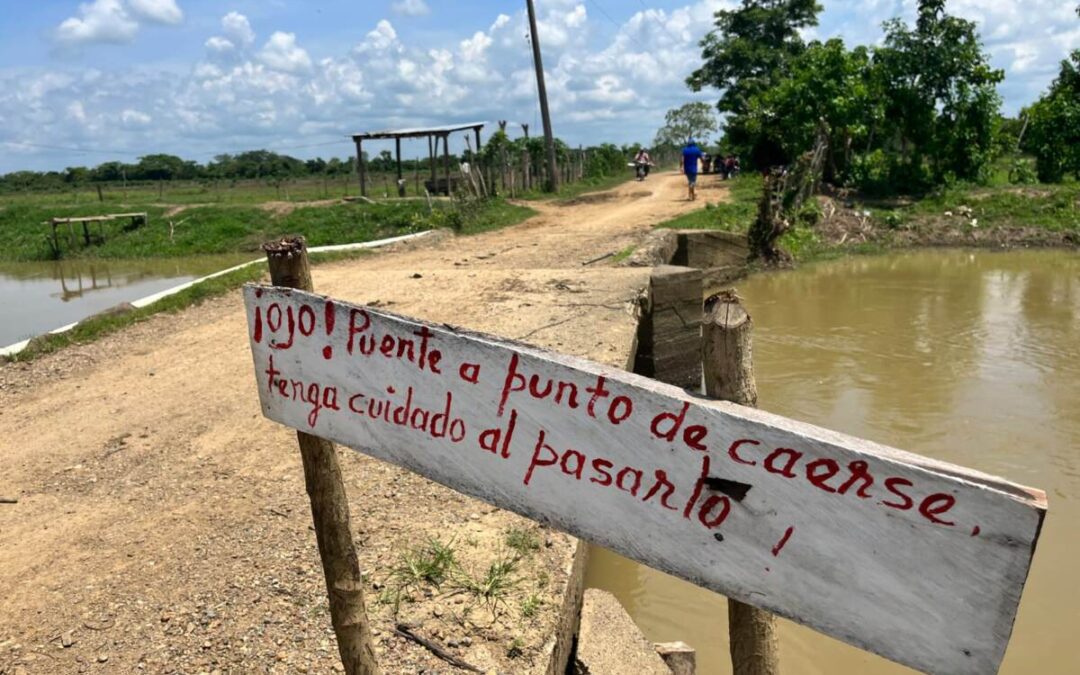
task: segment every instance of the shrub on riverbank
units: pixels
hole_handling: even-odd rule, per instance
[[[1080,246],[1080,183],[1019,186],[1004,183],[991,187],[961,184],[933,192],[919,199],[902,198],[878,201],[850,191],[819,199],[812,219],[808,213],[796,215],[794,226],[779,242],[797,260],[804,261],[843,254],[877,252],[891,247],[928,246]],[[714,229],[744,233],[756,217],[762,184],[759,177],[748,175],[723,184],[730,187],[730,200],[689,213],[659,226],[676,229]],[[705,182],[703,194],[708,195],[709,184]]]

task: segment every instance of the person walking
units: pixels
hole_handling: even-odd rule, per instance
[[[683,151],[682,168],[682,172],[686,175],[688,182],[688,199],[693,202],[696,198],[696,184],[699,171],[699,164],[703,154],[702,150],[698,146],[693,138],[690,138],[686,146]]]

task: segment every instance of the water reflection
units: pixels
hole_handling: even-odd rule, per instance
[[[125,302],[129,302],[251,259],[252,255],[229,255],[147,260],[70,260],[28,263],[0,263],[0,304],[5,310],[5,320],[0,325],[0,346],[4,346],[48,331]]]
[[[756,276],[739,287],[756,323],[755,358],[761,406],[771,411],[1047,489],[1050,510],[1002,673],[1080,673],[1080,657],[1069,643],[1080,616],[1080,588],[1071,582],[1080,547],[1074,524],[1080,517],[1080,255],[1068,252],[992,252],[939,251],[841,261],[805,267],[794,272]],[[703,673],[728,673],[726,611],[723,598],[598,550],[590,568],[590,583],[615,592],[653,640],[686,640],[699,650]],[[911,673],[906,669],[784,621],[782,629],[782,656],[787,673]]]

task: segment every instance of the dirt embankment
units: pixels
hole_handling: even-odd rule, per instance
[[[176,315],[161,316],[90,345],[73,347],[31,363],[0,366],[0,432],[4,436],[0,496],[18,497],[18,504],[0,504],[0,673],[149,672],[331,672],[337,659],[294,434],[260,417],[240,297],[234,294]],[[377,650],[386,673],[447,672],[449,667],[422,647],[393,635],[395,589],[402,588],[400,617],[415,624],[419,633],[486,671],[525,673],[542,669],[565,586],[573,540],[351,451],[340,452],[376,635]],[[347,300],[392,307],[394,311],[523,340],[611,364],[625,365],[634,337],[633,301],[649,270],[617,268],[608,260],[583,268],[582,262],[635,245],[653,225],[689,210],[678,175],[656,175],[644,184],[630,183],[613,191],[614,197],[568,205],[540,204],[538,217],[508,230],[316,268],[317,290]],[[457,563],[444,582],[403,584],[403,554],[435,537],[452,548]],[[510,586],[492,602],[467,590],[468,580],[483,579],[493,562],[515,558]]]
[[[874,214],[872,210],[839,198],[821,195],[818,199],[822,215],[814,230],[828,246],[839,248],[868,244],[884,247],[906,248],[917,247],[1037,248],[1044,247],[1074,248],[1080,246],[1080,235],[1074,230],[1027,226],[1016,224],[1006,226],[981,224],[974,209],[963,207],[931,215],[924,215],[893,225]],[[980,198],[979,193],[974,193],[971,202],[977,204]],[[1025,188],[1035,196],[1046,196],[1038,191]]]

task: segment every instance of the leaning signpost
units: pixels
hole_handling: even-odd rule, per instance
[[[994,477],[738,405],[717,401],[613,368],[502,339],[417,320],[292,289],[251,285],[244,290],[255,369],[263,412],[269,418],[310,435],[337,442],[418,473],[458,491],[547,524],[708,589],[787,618],[896,661],[928,672],[995,673],[1003,658],[1046,509],[1045,494]]]

